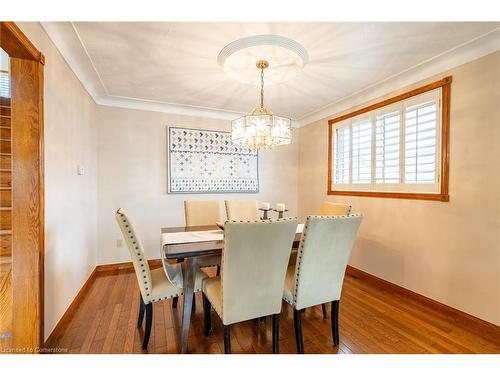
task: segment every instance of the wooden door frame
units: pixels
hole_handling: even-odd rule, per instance
[[[12,170],[12,290],[15,295],[13,299],[13,335],[12,340],[13,352],[37,353],[43,345],[44,340],[44,120],[43,110],[44,80],[44,55],[35,47],[14,22],[0,22],[0,47],[11,57],[11,74],[12,88],[11,92]]]

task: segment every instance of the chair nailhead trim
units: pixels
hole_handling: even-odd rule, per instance
[[[145,260],[144,254],[138,243],[138,239],[131,224],[129,223],[125,214],[118,212],[122,220],[118,220],[123,234],[128,233],[129,239],[127,243],[129,247],[129,250],[135,249],[136,258],[132,250],[131,253],[135,260],[135,267],[139,267],[142,272],[143,291],[145,295],[144,300],[146,304],[171,298],[182,295],[184,294],[181,290],[176,294],[149,299],[151,296],[152,286],[147,273],[146,258]],[[219,265],[217,263],[212,265],[203,265],[203,267],[211,267]],[[199,286],[193,290],[197,292],[203,291]],[[286,218],[286,220],[293,220],[293,218]],[[137,275],[139,283],[141,278]],[[261,222],[260,220],[255,222],[257,223]],[[128,237],[124,234],[125,239]],[[121,221],[124,225],[120,224]]]
[[[303,255],[304,244],[307,233],[308,223],[310,218],[316,218],[340,220],[349,218],[358,217],[363,217],[359,214],[350,215],[350,209],[347,215],[331,216],[309,215],[307,218],[304,228],[301,242],[299,246],[299,250],[297,256],[296,275],[296,279],[295,290],[293,291],[294,299],[293,303],[284,298],[285,300],[295,306],[297,301],[299,280],[300,280],[300,270],[301,262]]]

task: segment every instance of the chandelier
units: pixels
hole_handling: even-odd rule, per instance
[[[253,149],[266,148],[272,148],[278,146],[290,144],[292,135],[291,122],[289,118],[278,116],[265,108],[264,103],[264,71],[269,65],[268,61],[264,60],[258,60],[256,66],[260,71],[261,81],[260,102],[260,106],[249,113],[249,114],[232,121],[231,125],[232,141],[240,146]]]

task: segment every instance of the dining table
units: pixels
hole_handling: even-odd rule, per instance
[[[223,229],[216,225],[210,225],[206,226],[176,227],[161,228],[161,254],[163,262],[174,263],[182,262],[183,292],[184,296],[183,303],[181,341],[181,353],[188,353],[188,339],[194,295],[195,278],[200,258],[208,256],[222,255],[224,240]],[[291,251],[298,248],[303,230],[303,224],[298,224]]]

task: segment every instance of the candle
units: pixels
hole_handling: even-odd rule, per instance
[[[277,203],[276,206],[276,211],[280,212],[284,212],[285,210],[285,204],[283,203]]]
[[[265,210],[269,210],[270,208],[270,203],[268,202],[262,202],[261,204],[261,208]]]

